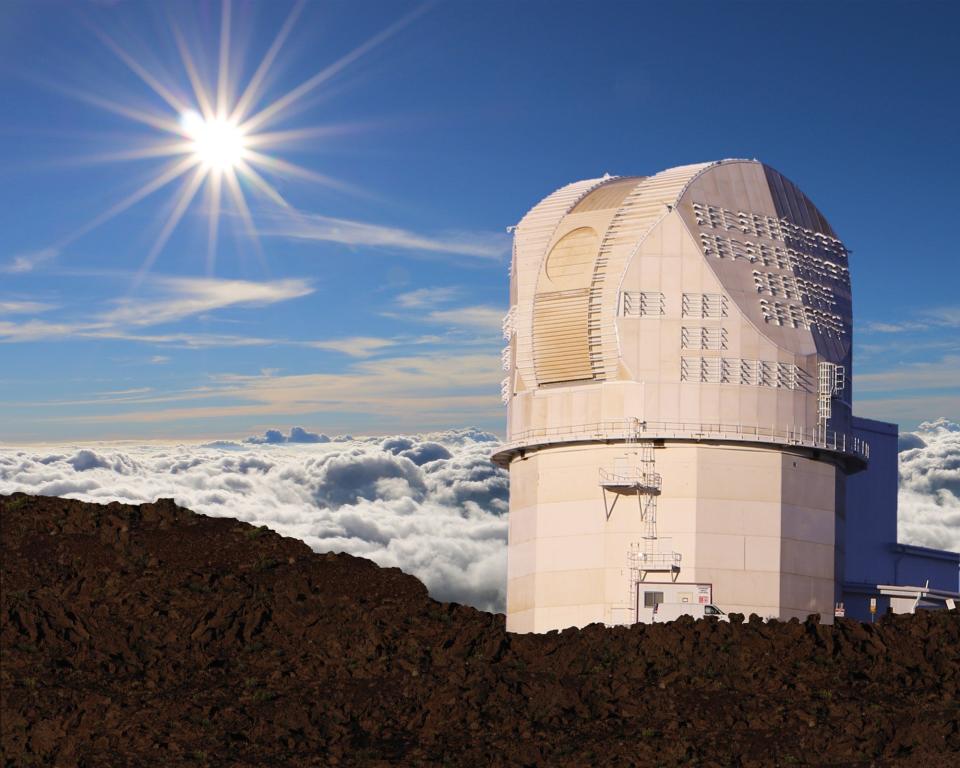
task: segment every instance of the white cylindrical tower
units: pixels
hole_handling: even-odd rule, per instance
[[[493,458],[511,471],[507,628],[520,633],[596,623],[619,623],[639,616],[640,585],[659,582],[710,585],[713,602],[726,610],[786,618],[818,612],[830,621],[841,572],[844,475],[865,465],[867,447],[851,438],[851,300],[847,250],[819,211],[794,184],[758,161],[726,160],[666,170],[651,177],[607,177],[568,184],[536,205],[515,228],[510,309],[505,321],[504,398],[508,405],[507,444]]]

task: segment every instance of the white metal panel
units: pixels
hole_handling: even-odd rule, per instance
[[[596,379],[614,379],[617,373],[620,354],[616,328],[618,301],[622,278],[629,260],[647,234],[670,209],[691,179],[710,164],[698,164],[669,169],[643,180],[626,197],[607,230],[595,264],[590,306],[592,324],[591,343],[601,351],[594,364]]]
[[[532,343],[533,307],[536,284],[542,260],[559,224],[567,213],[589,192],[614,178],[606,177],[585,180],[566,185],[547,197],[527,213],[516,227],[514,234],[513,268],[516,296],[514,327],[520,331],[515,338],[517,371],[529,386],[535,386]]]

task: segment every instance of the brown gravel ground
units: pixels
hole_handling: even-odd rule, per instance
[[[888,618],[873,626],[845,620],[830,628],[814,622],[678,623],[608,630],[598,625],[539,636],[506,634],[503,616],[432,600],[416,578],[344,554],[313,554],[305,544],[231,519],[200,516],[165,500],[139,506],[101,505],[18,494],[1,497],[0,763],[4,766],[798,766],[960,766],[960,614],[943,612]]]

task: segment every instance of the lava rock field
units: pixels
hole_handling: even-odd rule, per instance
[[[346,554],[316,554],[301,542],[232,519],[200,516],[165,500],[138,506],[97,504],[17,494],[0,497],[0,762],[4,766],[541,766],[960,766],[960,616],[956,611],[885,617],[874,626],[845,619],[830,627],[815,622],[705,621],[609,628],[596,625],[541,635],[507,634],[503,616],[432,600],[416,578]]]

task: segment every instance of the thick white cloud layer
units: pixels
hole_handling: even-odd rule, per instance
[[[900,434],[899,443],[899,538],[901,542],[960,552],[960,425],[944,419],[921,423],[916,432]]]
[[[489,456],[498,444],[494,436],[474,429],[407,436],[354,438],[347,436],[328,437],[295,427],[286,435],[276,429],[243,442],[219,442],[198,446],[76,447],[0,449],[0,493],[19,491],[104,502],[114,500],[135,504],[166,496],[202,514],[235,517],[303,540],[317,551],[342,551],[369,558],[385,566],[397,566],[423,580],[434,597],[502,612],[505,602],[508,479],[506,473],[490,463]],[[902,542],[954,550],[960,549],[960,426],[942,419],[900,436],[899,538]]]
[[[397,566],[421,579],[435,598],[466,603],[487,610],[503,611],[505,600],[508,475],[488,461],[497,438],[475,429],[419,435],[376,438],[330,438],[295,428],[287,436],[273,430],[249,443],[218,442],[200,446],[146,446],[111,448],[68,446],[40,449],[0,449],[0,493],[23,492],[104,502],[114,500],[133,504],[172,496],[178,504],[209,515],[235,517],[301,539],[317,551],[342,551],[370,558],[383,566]]]

